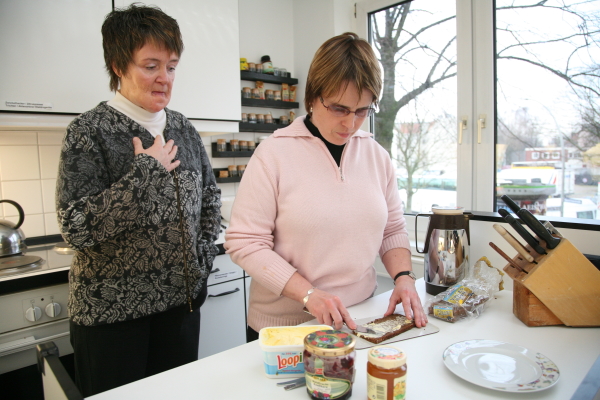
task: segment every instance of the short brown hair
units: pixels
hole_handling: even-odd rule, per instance
[[[110,77],[110,90],[117,92],[119,84],[119,76],[115,73],[113,66],[122,74],[126,73],[129,65],[132,61],[134,53],[150,42],[175,54],[180,57],[184,47],[179,26],[176,20],[166,14],[159,7],[141,5],[134,3],[128,7],[114,10],[107,15],[102,26],[103,43],[105,66]]]
[[[346,86],[351,82],[355,83],[360,95],[365,88],[373,94],[373,104],[377,104],[382,85],[382,75],[379,63],[370,44],[350,31],[327,40],[317,51],[311,63],[308,74],[304,101],[306,109],[309,114],[312,105],[320,96],[327,97],[334,95],[344,86]]]

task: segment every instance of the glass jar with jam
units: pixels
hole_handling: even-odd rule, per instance
[[[356,340],[354,336],[339,330],[320,330],[307,335],[304,340],[304,350],[303,355],[307,392],[312,399],[334,399],[338,400],[347,399],[351,396],[355,373],[354,365],[356,354],[355,348]]]
[[[406,398],[406,376],[407,372],[406,355],[403,351],[395,347],[386,345],[372,348],[368,352],[367,375],[367,394],[369,400],[402,400]]]

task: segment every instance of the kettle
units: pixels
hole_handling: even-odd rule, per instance
[[[20,228],[24,220],[24,212],[22,207],[16,202],[12,200],[0,200],[0,203],[9,203],[16,207],[19,213],[19,221],[15,224],[6,220],[0,220],[0,257],[18,254],[24,252],[27,247],[25,243],[25,236],[23,232]]]
[[[470,213],[464,213],[462,207],[441,207],[433,206],[432,210],[433,214],[417,214],[415,220],[415,238],[417,230],[418,216],[425,216],[430,217],[423,251],[420,251],[417,243],[416,248],[418,253],[425,254],[424,261],[424,277],[427,293],[435,295],[444,291],[466,277],[469,270],[469,248],[470,242],[469,221]]]

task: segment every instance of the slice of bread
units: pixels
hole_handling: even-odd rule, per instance
[[[398,314],[393,314],[386,317],[376,319],[368,323],[364,324],[364,326],[370,328],[376,332],[375,334],[364,333],[353,331],[356,336],[366,340],[375,344],[378,344],[386,340],[396,336],[415,327],[414,321],[409,319],[402,315]]]

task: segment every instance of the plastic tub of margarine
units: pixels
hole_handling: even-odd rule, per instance
[[[305,326],[292,326],[266,327],[260,330],[259,335],[259,341],[263,354],[264,365],[266,376],[270,378],[291,378],[304,376],[304,368],[303,357],[304,345],[303,341],[306,335],[319,330],[328,330],[333,328],[326,325],[307,325]]]

